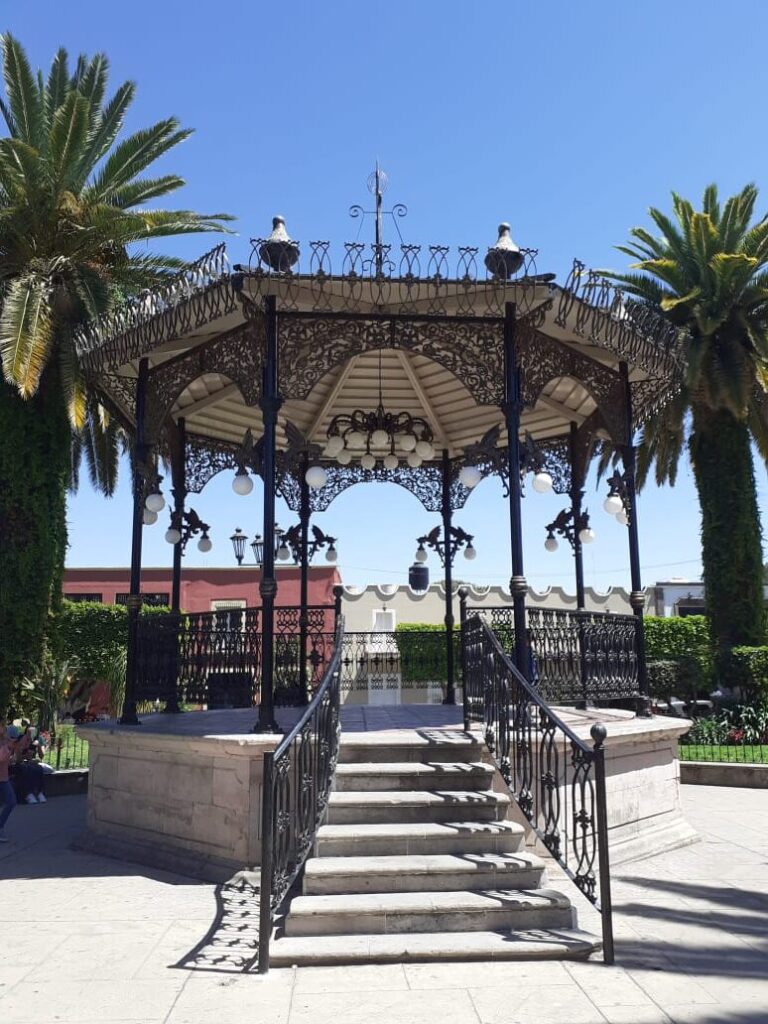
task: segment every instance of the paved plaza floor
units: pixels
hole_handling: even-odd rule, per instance
[[[255,938],[254,902],[248,891],[223,893],[206,884],[77,851],[70,846],[84,826],[85,797],[64,797],[15,811],[6,829],[13,841],[0,849],[0,1023],[5,1024],[202,1024],[231,1020],[257,1024],[673,1024],[768,1024],[768,791],[684,786],[685,811],[703,839],[698,844],[618,868],[614,888],[618,942],[616,967],[593,963],[491,963],[279,969],[264,978],[242,971],[242,952]],[[200,955],[194,954],[216,919],[221,922]]]

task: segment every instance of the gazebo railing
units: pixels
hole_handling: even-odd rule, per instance
[[[163,702],[169,710],[185,705],[204,705],[209,708],[254,706],[259,701],[262,664],[262,634],[261,609],[257,607],[197,613],[156,613],[139,616],[137,646],[136,701]],[[274,697],[276,705],[302,704],[307,700],[300,687],[301,646],[300,607],[279,607],[275,608],[275,637],[274,650],[275,682]],[[308,689],[312,693],[319,685],[334,648],[335,610],[333,605],[310,605],[307,610],[306,660]]]
[[[273,752],[265,753],[263,765],[262,812],[262,848],[258,969],[261,974],[268,970],[270,941],[274,917],[300,872],[314,844],[317,831],[325,815],[338,757],[340,732],[340,664],[343,636],[343,621],[339,621],[332,655],[325,669],[320,685],[301,718]]]
[[[596,722],[591,731],[593,744],[583,739],[564,723],[535,688],[523,678],[486,621],[474,612],[462,622],[462,655],[465,683],[464,715],[468,723],[481,722],[489,749],[518,806],[547,850],[601,915],[604,960],[612,964],[614,957],[609,862],[604,750],[605,728]]]
[[[639,646],[642,642],[637,617],[633,615],[528,607],[526,613],[530,659],[530,680],[547,702],[580,705],[605,705],[610,702],[635,703],[640,711],[644,702],[643,685],[640,676]],[[477,614],[492,628],[505,652],[512,654],[514,650],[513,610],[509,605],[466,609],[466,614]]]

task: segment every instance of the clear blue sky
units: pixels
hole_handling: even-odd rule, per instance
[[[390,177],[389,200],[407,203],[410,216],[400,225],[408,242],[486,245],[494,240],[496,224],[507,218],[520,245],[539,248],[539,271],[554,270],[562,279],[574,255],[595,267],[622,267],[626,260],[613,249],[651,205],[668,206],[671,188],[696,199],[711,180],[726,194],[753,180],[765,190],[759,212],[768,209],[768,145],[765,126],[767,9],[765,0],[646,0],[641,5],[594,0],[583,4],[502,2],[475,4],[429,0],[370,5],[349,2],[268,4],[232,0],[224,4],[137,0],[126,6],[88,0],[39,0],[28,4],[3,4],[4,24],[23,41],[34,64],[45,66],[62,43],[72,52],[104,50],[111,60],[114,85],[130,77],[140,86],[129,127],[140,127],[173,113],[197,132],[165,162],[189,181],[178,205],[236,214],[239,235],[228,242],[232,261],[246,260],[249,236],[265,233],[275,212],[285,214],[290,232],[299,240],[353,238],[358,226],[346,217],[349,204],[369,199],[364,183],[377,155]],[[352,489],[317,521],[340,538],[341,570],[348,583],[404,581],[417,534],[436,521],[402,490],[390,487]],[[700,573],[699,514],[690,471],[686,466],[675,489],[647,488],[640,501],[640,528],[645,582]],[[95,495],[86,483],[70,504],[70,565],[127,565],[131,533],[126,472],[117,496],[109,502]],[[502,584],[510,577],[506,509],[495,481],[480,485],[457,522],[476,535],[478,559],[456,567],[461,578]],[[214,551],[204,557],[191,545],[188,563],[230,565],[233,527],[260,530],[259,487],[246,499],[233,496],[228,475],[217,478],[193,504],[213,528]],[[586,552],[586,581],[602,589],[628,583],[626,531],[602,512],[602,497],[591,485],[587,494],[598,539]],[[571,562],[563,546],[555,556],[543,552],[544,527],[561,505],[557,498],[531,495],[525,502],[526,570],[532,585],[572,584]],[[159,526],[145,532],[145,565],[170,564],[171,551]],[[193,257],[211,245],[208,237],[175,243],[172,250]],[[766,468],[757,465],[758,493],[762,510],[766,503]],[[281,506],[278,517],[285,526],[293,519]]]

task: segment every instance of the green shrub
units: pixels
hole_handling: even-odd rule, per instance
[[[732,687],[741,687],[748,701],[760,704],[768,704],[768,646],[752,647],[742,646],[733,648],[730,654],[727,667],[725,671],[727,684]]]
[[[447,683],[447,673],[446,629],[442,624],[402,623],[395,628],[395,638],[400,658],[400,670],[402,682]],[[459,681],[461,677],[461,657],[460,628],[457,623],[454,627],[453,643],[455,680]]]
[[[698,667],[700,678],[696,688],[705,689],[711,687],[713,674],[713,655],[707,617],[703,616],[667,617],[645,616],[644,626],[646,653],[648,660],[676,660],[681,657],[693,659]]]
[[[683,699],[695,697],[702,685],[703,679],[699,664],[696,659],[689,655],[682,655],[674,657],[648,659],[647,668],[651,697],[658,701],[666,701],[671,695]]]

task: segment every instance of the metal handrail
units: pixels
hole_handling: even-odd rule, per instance
[[[483,720],[486,743],[513,797],[540,840],[567,875],[601,914],[603,956],[606,963],[614,962],[614,953],[607,817],[604,744],[607,733],[602,723],[594,723],[591,729],[593,745],[576,735],[518,670],[487,623],[478,614],[462,620],[462,656],[464,672],[464,725]]]
[[[264,754],[262,796],[262,847],[258,973],[267,973],[269,966],[269,948],[275,914],[300,872],[313,846],[318,828],[325,814],[338,756],[340,729],[340,663],[343,634],[343,619],[338,619],[334,650],[319,687],[303,714],[275,750]]]

